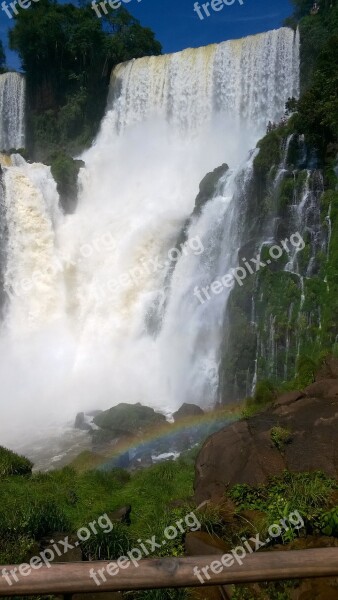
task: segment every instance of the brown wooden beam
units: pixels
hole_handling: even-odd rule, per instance
[[[44,566],[37,570],[32,570],[27,576],[19,576],[19,581],[10,585],[2,575],[2,569],[10,571],[19,566],[0,566],[0,596],[47,594],[58,593],[62,594],[102,592],[112,591],[188,587],[197,587],[202,585],[194,574],[195,565],[202,572],[203,567],[216,561],[221,563],[221,556],[209,556],[154,559],[141,560],[138,567],[132,564],[122,569],[114,576],[108,574],[106,569],[109,562],[102,561],[97,562],[62,563],[52,564],[49,568]],[[338,576],[338,548],[323,548],[294,551],[261,552],[247,556],[241,565],[237,564],[227,567],[217,574],[209,572],[212,577],[203,585],[226,585],[234,583],[243,583],[289,579]],[[97,571],[104,569],[105,581],[98,587],[89,574],[90,569]]]

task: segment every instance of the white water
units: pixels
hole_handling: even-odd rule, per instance
[[[25,79],[22,75],[12,72],[0,74],[0,152],[4,150],[17,149],[25,147]]]
[[[237,262],[238,239],[236,191],[252,168],[252,156],[246,164],[247,152],[265,132],[267,121],[281,118],[287,98],[298,94],[299,39],[287,28],[262,35],[162,57],[144,58],[118,66],[113,75],[108,110],[96,143],[84,157],[86,167],[81,174],[79,204],[75,214],[66,216],[58,209],[56,189],[48,168],[41,165],[28,165],[19,160],[5,172],[5,206],[9,235],[5,281],[9,299],[1,336],[0,384],[3,406],[0,427],[0,442],[16,447],[28,437],[46,436],[46,426],[61,424],[74,417],[78,409],[106,408],[120,402],[139,402],[169,413],[186,400],[209,406],[215,399],[218,382],[218,366],[222,319],[227,297],[226,292],[201,305],[193,294],[194,287],[210,283]],[[219,183],[216,196],[190,224],[187,238],[193,241],[175,262],[168,260],[168,251],[175,247],[183,227],[192,212],[199,182],[207,172],[226,161],[231,169]],[[162,268],[153,268],[158,258]]]

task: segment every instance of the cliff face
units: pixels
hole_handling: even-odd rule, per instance
[[[303,137],[294,132],[292,121],[272,131],[260,142],[250,182],[244,191],[243,204],[246,208],[242,217],[245,221],[243,243],[239,251],[239,264],[250,262],[254,272],[246,276],[231,292],[225,317],[222,354],[220,370],[220,402],[227,402],[250,396],[259,380],[269,379],[276,385],[291,380],[291,386],[301,386],[311,382],[311,373],[322,352],[335,352],[338,317],[335,295],[338,278],[336,257],[338,233],[338,193],[333,189],[325,189],[324,176],[313,153],[306,144]]]

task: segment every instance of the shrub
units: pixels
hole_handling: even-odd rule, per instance
[[[18,564],[27,560],[36,546],[36,542],[28,536],[20,534],[10,536],[1,535],[0,540],[0,564]]]
[[[317,365],[315,361],[310,357],[305,355],[301,355],[298,359],[296,367],[297,371],[296,377],[299,387],[304,387],[314,382],[315,378],[315,374],[317,370]]]
[[[125,556],[132,546],[130,537],[125,525],[118,523],[114,523],[111,532],[106,532],[101,529],[97,529],[97,534],[93,535],[86,541],[81,542],[81,546],[85,555],[88,560],[116,560],[121,556]]]
[[[337,487],[337,483],[321,472],[303,473],[292,473],[286,470],[282,475],[270,478],[268,484],[255,487],[244,484],[234,486],[229,493],[230,498],[234,501],[239,510],[257,510],[266,514],[266,527],[277,522],[282,518],[287,518],[290,513],[297,510],[303,519],[308,533],[318,532],[322,526],[335,519],[334,511],[327,517],[330,501],[330,496]],[[290,541],[297,535],[297,531],[290,530],[282,533],[284,542]]]
[[[13,452],[12,451],[0,446],[0,479],[6,477],[10,475],[22,475],[31,474],[32,469],[33,465],[28,459]]]
[[[285,447],[291,440],[291,432],[288,430],[278,426],[272,428],[270,433],[271,439],[276,448],[280,451],[283,451]]]
[[[281,138],[277,131],[275,130],[267,134],[263,139],[258,142],[259,153],[254,160],[254,168],[257,174],[258,174],[265,180],[272,166],[280,164],[281,156]]]
[[[265,406],[273,401],[275,397],[275,389],[272,383],[268,380],[263,380],[258,382],[254,396],[255,403],[261,406]]]
[[[52,501],[37,501],[32,503],[31,503],[24,513],[23,513],[21,526],[25,531],[29,535],[37,540],[44,536],[56,531],[65,531],[72,527],[62,508]]]
[[[321,514],[318,519],[318,528],[324,535],[333,536],[331,535],[338,536],[338,505],[331,510],[327,512]]]
[[[61,203],[65,210],[71,212],[74,208],[77,197],[77,183],[79,171],[84,162],[75,160],[61,151],[53,154],[51,158],[51,172],[57,184],[57,189],[60,196]]]

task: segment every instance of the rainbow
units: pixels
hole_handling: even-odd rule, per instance
[[[165,423],[133,436],[124,437],[113,441],[111,446],[105,449],[102,454],[97,454],[95,458],[95,467],[101,470],[108,470],[115,467],[127,468],[131,460],[136,461],[137,457],[148,453],[153,456],[157,456],[168,453],[174,457],[189,449],[202,443],[209,435],[238,420],[242,417],[243,405],[236,405],[208,412],[201,416],[190,416],[173,423]]]

